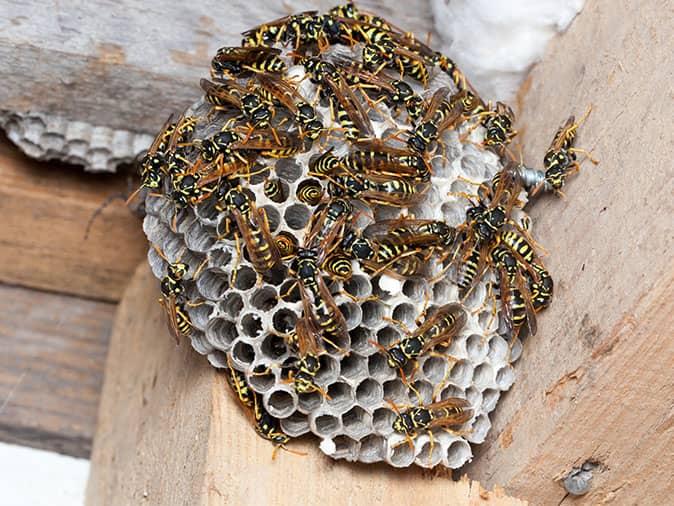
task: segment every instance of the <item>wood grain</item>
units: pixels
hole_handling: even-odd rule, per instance
[[[500,488],[491,493],[465,478],[455,483],[446,477],[429,477],[417,470],[395,470],[384,465],[371,466],[334,462],[320,453],[314,440],[293,441],[291,449],[307,452],[305,457],[281,452],[273,462],[271,445],[256,435],[228,389],[223,375],[212,368],[185,343],[177,348],[167,330],[162,312],[156,303],[156,287],[148,267],[143,263],[134,277],[120,305],[110,345],[86,501],[90,505],[134,504],[143,501],[153,504],[172,505],[192,504],[281,505],[314,504],[338,505],[395,504],[512,505],[525,503],[505,496]]]
[[[140,220],[131,214],[124,204],[123,197],[113,201],[94,221],[89,236],[85,238],[86,225],[93,213],[108,197],[129,192],[129,184],[124,176],[105,175],[89,176],[75,170],[52,163],[42,164],[29,160],[4,139],[0,139],[0,209],[4,222],[0,230],[0,282],[19,285],[108,301],[118,300],[126,283],[138,262],[145,256],[147,244],[141,229]]]
[[[138,146],[134,133],[156,133],[170,113],[184,110],[200,96],[199,78],[207,76],[210,59],[220,46],[240,44],[242,32],[264,22],[306,10],[326,11],[340,2],[333,0],[289,0],[281,2],[261,2],[204,0],[188,3],[157,0],[126,0],[122,2],[47,2],[43,0],[4,0],[0,27],[0,66],[3,70],[3,84],[0,88],[0,127],[4,123],[13,141],[35,157],[55,156],[62,160],[78,159],[91,170],[113,170],[115,161],[135,154],[148,146]],[[370,0],[358,3],[362,7],[375,11],[424,38],[433,25],[429,0],[409,0],[403,3],[390,0]],[[18,113],[7,115],[3,122],[2,110]]]
[[[651,0],[641,2],[600,0],[588,3],[567,34],[553,43],[543,62],[534,70],[520,120],[526,126],[525,155],[530,164],[538,164],[557,126],[571,113],[581,116],[591,102],[594,110],[580,131],[578,146],[588,147],[601,162],[596,168],[587,162],[566,188],[567,200],[547,196],[531,210],[537,239],[551,252],[546,261],[556,282],[553,306],[540,316],[538,335],[526,343],[522,360],[517,363],[518,382],[499,404],[490,437],[467,470],[470,476],[486,483],[504,483],[508,492],[537,504],[668,504],[674,492],[674,434],[672,390],[673,384],[674,343],[670,336],[674,323],[673,217],[671,148],[674,144],[671,122],[674,112],[672,64],[674,17],[671,2]],[[599,462],[589,494],[574,501],[558,483],[568,471],[588,460]]]
[[[0,285],[0,403],[0,437],[2,441],[45,449],[80,457],[88,457],[95,428],[98,404],[108,341],[115,309],[114,305],[17,287]]]

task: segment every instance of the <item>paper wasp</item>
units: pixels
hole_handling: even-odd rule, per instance
[[[598,162],[591,157],[585,150],[575,148],[576,135],[578,127],[583,123],[591,111],[591,106],[583,117],[576,124],[574,116],[570,116],[564,124],[557,131],[551,144],[544,157],[543,163],[545,171],[545,175],[544,179],[534,190],[534,194],[543,189],[557,193],[560,193],[569,174],[580,170],[580,165],[577,159],[576,152],[585,153],[595,166]]]
[[[244,118],[251,124],[253,128],[268,128],[275,113],[273,106],[259,95],[246,89],[233,80],[222,80],[217,84],[202,78],[200,81],[200,85],[205,93],[205,100],[214,105],[216,109],[222,109],[233,108],[241,112]]]
[[[534,311],[537,312],[549,306],[552,300],[554,285],[553,280],[546,269],[541,265],[532,261],[531,266],[538,275],[538,281],[526,271],[525,273],[529,280],[529,287],[531,302]]]
[[[421,432],[428,431],[431,447],[430,453],[432,456],[434,443],[432,429],[439,428],[448,432],[455,433],[449,428],[463,425],[473,417],[473,410],[468,401],[462,398],[451,397],[444,400],[423,406],[413,407],[400,412],[394,404],[390,403],[397,415],[392,424],[393,430],[398,433],[404,435],[409,446],[413,449],[413,441]]]
[[[420,122],[411,132],[407,140],[407,145],[414,151],[422,154],[428,150],[432,143],[436,141],[442,132],[454,124],[461,114],[458,106],[445,99],[450,91],[445,87],[440,87],[433,95],[430,101],[425,114]]]
[[[332,111],[333,117],[337,119],[344,131],[344,135],[347,139],[352,140],[362,138],[373,137],[374,133],[372,125],[366,111],[344,79],[340,76],[335,79],[330,76],[325,76],[324,79],[330,90],[330,106]]]
[[[384,178],[404,177],[417,182],[429,182],[431,176],[429,164],[423,157],[407,150],[391,147],[378,140],[364,140],[356,142],[356,150],[350,153],[342,159],[343,166],[354,174],[362,174]]]
[[[310,174],[318,176],[326,176],[337,173],[338,169],[343,168],[341,159],[333,155],[334,145],[321,154],[312,156],[309,161],[309,166]]]
[[[278,49],[263,47],[228,47],[219,48],[211,63],[211,75],[213,78],[230,77],[237,77],[246,72],[279,74],[287,71],[287,66],[279,56],[282,52]]]
[[[422,325],[407,337],[385,350],[388,365],[392,368],[403,369],[408,363],[417,359],[440,344],[448,344],[465,325],[467,318],[466,312],[462,305],[457,303],[451,303],[438,308],[434,314],[426,319]]]
[[[526,322],[529,334],[535,335],[537,331],[535,312],[532,303],[531,296],[527,287],[525,279],[519,268],[519,263],[508,249],[498,245],[491,251],[491,257],[498,272],[502,313],[506,325],[513,330],[513,338],[518,336],[522,325]]]
[[[495,109],[487,112],[481,123],[486,129],[484,144],[489,147],[499,147],[507,145],[518,132],[513,130],[514,114],[511,108],[507,105],[501,102],[497,102]]]
[[[263,89],[267,90],[276,100],[293,114],[295,120],[299,125],[302,131],[303,136],[313,140],[317,139],[320,136],[324,129],[322,122],[317,116],[314,108],[300,96],[298,92],[284,81],[280,79],[275,79],[269,76],[261,75],[259,79]]]
[[[376,204],[394,207],[409,207],[419,202],[428,186],[405,177],[398,177],[394,179],[377,177],[373,175],[356,177],[346,174],[332,176],[328,185],[328,191],[332,197],[347,196],[355,199],[359,199],[369,204]]]
[[[228,354],[227,359],[228,366],[226,370],[227,381],[240,403],[246,408],[251,409],[255,407],[255,397],[256,393],[250,387],[244,374],[233,367],[233,364]]]
[[[327,398],[327,393],[319,386],[315,383],[315,377],[320,369],[320,362],[319,357],[324,351],[320,342],[321,336],[321,332],[317,327],[312,319],[306,314],[297,321],[295,329],[291,336],[291,340],[295,342],[299,356],[295,370],[290,372],[289,380],[293,382],[296,391],[300,394],[318,392]]]

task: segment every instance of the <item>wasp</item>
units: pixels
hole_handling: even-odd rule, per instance
[[[399,177],[393,179],[374,176],[360,176],[356,177],[346,174],[331,177],[328,190],[331,196],[337,197],[347,195],[352,198],[361,200],[369,204],[376,204],[394,207],[409,207],[419,202],[428,186],[417,182],[409,178]]]
[[[260,95],[247,90],[235,81],[231,80],[223,80],[216,84],[205,79],[201,79],[200,84],[205,93],[205,99],[217,108],[224,108],[233,107],[241,112],[246,120],[255,128],[268,128],[274,116],[275,112],[271,104],[263,99]]]
[[[175,296],[171,295],[172,296],[159,298],[160,305],[164,308],[167,315],[169,328],[172,332],[176,340],[176,344],[179,344],[180,337],[189,336],[192,331],[192,322],[186,310],[186,303],[176,301]]]
[[[321,201],[323,197],[324,191],[322,186],[318,180],[309,178],[302,181],[297,188],[296,193],[298,200],[307,204],[307,205],[314,206],[318,205]]]
[[[457,303],[451,303],[441,307],[408,337],[385,350],[388,365],[392,368],[402,369],[410,362],[417,359],[440,344],[448,344],[451,340],[465,325],[467,318],[466,312],[462,305]]]
[[[519,264],[517,260],[507,248],[498,246],[491,251],[491,256],[499,274],[499,290],[502,302],[501,307],[504,320],[509,328],[513,329],[514,335],[518,335],[522,325],[526,322],[530,334],[535,335],[537,330],[535,314],[530,295],[523,276],[519,269]]]
[[[489,111],[482,120],[481,123],[486,129],[484,144],[489,147],[499,147],[507,145],[518,132],[513,130],[514,114],[511,108],[507,105],[501,102],[497,102],[496,107],[493,111]]]
[[[296,366],[296,370],[290,373],[289,380],[293,382],[296,391],[300,394],[315,392],[321,393],[324,397],[327,396],[326,392],[319,386],[315,383],[315,377],[320,369],[320,361],[319,356],[324,352],[320,343],[321,333],[311,319],[305,315],[297,321],[296,327],[291,336],[291,340],[295,342],[297,347],[299,357]]]
[[[292,453],[300,455],[306,455],[302,453],[289,450],[284,446],[292,439],[281,430],[279,420],[275,418],[264,408],[262,399],[259,394],[255,394],[253,412],[255,424],[255,429],[259,436],[272,442],[275,447],[271,458],[275,460],[276,451],[280,448]]]
[[[385,272],[390,275],[401,278],[422,275],[427,262],[435,251],[451,246],[455,242],[456,231],[441,221],[404,219],[382,221],[366,228],[365,234],[369,235],[374,252],[373,258],[361,261],[366,270],[372,272],[376,275]],[[387,229],[386,233],[378,233],[383,227]]]
[[[337,119],[344,131],[344,135],[347,139],[352,140],[374,136],[374,131],[372,125],[368,116],[362,105],[344,79],[340,76],[336,79],[326,75],[325,81],[331,91],[330,98],[330,104],[333,117]]]
[[[544,267],[538,263],[532,262],[531,266],[538,275],[538,280],[537,280],[527,272],[527,276],[529,279],[529,286],[531,303],[534,311],[537,312],[549,306],[553,295],[554,283],[552,278]]]
[[[431,173],[429,163],[421,156],[406,150],[391,147],[378,140],[356,141],[357,150],[348,154],[342,159],[343,166],[353,173],[371,175],[386,178],[404,177],[414,181],[426,183],[430,181]]]
[[[184,297],[185,289],[183,285],[183,280],[189,270],[189,266],[183,262],[176,262],[174,263],[169,263],[167,270],[167,275],[163,277],[160,283],[160,288],[164,297],[175,297],[176,299]]]
[[[392,424],[393,431],[405,436],[408,444],[413,448],[413,441],[420,432],[428,431],[431,446],[430,453],[432,456],[434,442],[431,429],[440,428],[451,433],[450,427],[462,426],[473,417],[473,410],[466,399],[450,397],[444,400],[423,406],[413,407],[401,412],[394,404],[392,406],[397,415]]]
[[[270,95],[287,109],[294,115],[295,120],[300,126],[303,136],[308,138],[313,141],[320,136],[324,129],[322,122],[318,117],[314,108],[300,96],[298,92],[284,81],[280,79],[275,79],[269,76],[260,76],[260,81],[263,89],[269,92]]]
[[[422,57],[417,53],[400,46],[396,46],[393,51],[395,55],[393,62],[388,65],[398,67],[400,71],[401,77],[406,75],[420,82],[424,87],[428,87],[429,76],[429,72]]]
[[[420,122],[411,132],[407,140],[407,144],[409,148],[418,153],[423,153],[427,151],[433,142],[437,140],[442,132],[454,124],[460,116],[460,111],[457,105],[446,99],[449,92],[447,87],[440,87],[433,95],[430,101],[425,114]]]
[[[374,258],[375,254],[373,242],[368,239],[363,237],[358,233],[352,229],[348,229],[345,233],[339,248],[350,257],[360,260],[370,260]]]
[[[251,409],[255,407],[255,392],[250,387],[244,374],[233,367],[230,357],[227,355],[228,368],[226,370],[226,374],[228,383],[241,404],[245,407]]]
[[[577,130],[587,117],[591,111],[591,106],[583,117],[576,124],[574,116],[570,116],[566,121],[558,130],[555,135],[553,140],[544,157],[543,163],[545,171],[544,181],[538,184],[534,190],[534,194],[543,189],[557,193],[560,193],[569,174],[580,170],[580,164],[578,163],[576,153],[580,152],[586,154],[592,163],[597,164],[598,162],[591,157],[585,150],[575,148]]]
[[[237,77],[246,72],[280,74],[287,72],[287,66],[284,61],[280,58],[281,51],[278,49],[263,47],[228,47],[219,48],[211,63],[211,75],[213,78],[224,77]]]

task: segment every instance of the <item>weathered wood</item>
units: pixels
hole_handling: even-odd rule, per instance
[[[155,133],[171,112],[182,111],[200,96],[199,78],[207,75],[210,59],[219,46],[240,44],[241,32],[266,21],[309,9],[325,11],[340,2],[335,0],[272,2],[221,1],[211,0],[193,3],[128,0],[121,2],[66,2],[54,4],[41,0],[19,1],[3,1],[3,14],[0,20],[0,66],[3,70],[3,85],[0,89],[0,126],[7,128],[13,141],[34,156],[76,160],[93,170],[112,170],[115,161],[135,155],[140,148],[134,132]],[[402,3],[385,0],[372,0],[358,5],[378,12],[423,37],[433,28],[428,0],[412,0]],[[2,110],[20,113],[3,115]]]
[[[0,285],[0,400],[0,440],[54,451],[80,457],[89,457],[94,432],[106,353],[115,307],[111,304],[16,287]]]
[[[486,483],[504,483],[508,492],[537,504],[556,504],[572,502],[557,480],[586,461],[598,461],[590,491],[578,504],[669,504],[674,490],[674,431],[672,399],[674,344],[669,334],[674,326],[674,292],[672,176],[671,148],[674,144],[671,122],[674,116],[672,55],[674,19],[671,3],[652,0],[642,2],[600,0],[589,3],[566,35],[553,43],[543,63],[534,70],[520,121],[527,126],[525,155],[528,162],[538,164],[557,126],[571,113],[581,116],[591,102],[594,110],[581,129],[578,145],[590,149],[601,162],[596,168],[587,162],[566,188],[568,199],[545,197],[531,210],[537,237],[551,253],[546,261],[556,281],[553,306],[539,317],[539,334],[525,345],[523,357],[518,363],[518,383],[499,405],[490,437],[467,470],[469,475]]]
[[[293,441],[291,449],[308,452],[305,458],[282,452],[272,462],[272,446],[256,435],[228,388],[224,376],[213,369],[185,343],[177,347],[166,329],[165,318],[156,302],[156,285],[147,265],[141,265],[121,302],[112,335],[87,492],[87,505],[134,504],[144,499],[153,504],[257,504],[375,504],[524,504],[518,500],[505,497],[502,491],[486,492],[476,483],[464,479],[455,483],[446,477],[429,478],[417,470],[396,470],[381,465],[371,466],[334,462],[320,453],[314,440]]]
[[[4,223],[0,229],[0,282],[15,284],[109,301],[118,300],[136,264],[146,255],[147,245],[138,219],[126,208],[122,194],[129,192],[129,184],[124,176],[105,175],[89,176],[71,168],[38,163],[28,159],[3,138],[0,144],[0,210]],[[93,223],[88,238],[85,238],[86,226],[94,211],[109,197],[116,195],[120,197],[103,210]]]

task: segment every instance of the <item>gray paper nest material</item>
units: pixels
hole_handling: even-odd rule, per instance
[[[489,275],[479,282],[465,304],[469,321],[448,348],[420,359],[414,383],[425,404],[452,396],[466,397],[474,407],[475,415],[460,431],[452,434],[440,429],[433,432],[433,443],[425,433],[414,440],[414,450],[391,427],[395,414],[387,399],[404,408],[420,404],[418,398],[403,384],[398,372],[387,365],[385,357],[371,340],[388,347],[405,335],[403,330],[383,317],[395,318],[413,329],[416,317],[423,311],[426,297],[436,307],[460,299],[452,270],[434,282],[414,278],[403,282],[385,276],[371,280],[353,260],[354,275],[350,281],[334,283],[331,291],[348,324],[350,342],[336,344],[352,351],[347,357],[336,351],[323,356],[317,383],[329,394],[329,400],[316,393],[298,395],[281,376],[281,364],[294,355],[286,349],[279,354],[280,335],[289,331],[302,313],[301,301],[290,302],[279,299],[293,281],[284,275],[258,286],[254,268],[244,257],[238,258],[233,240],[217,239],[225,221],[208,201],[179,213],[175,234],[170,227],[176,209],[166,198],[147,196],[144,230],[150,242],[162,250],[169,260],[188,262],[192,273],[205,258],[209,261],[196,282],[187,283],[189,298],[207,301],[188,310],[194,327],[191,337],[192,346],[218,368],[227,367],[227,355],[235,368],[244,373],[253,389],[262,395],[265,408],[281,421],[281,428],[292,437],[312,432],[322,440],[320,448],[334,458],[370,463],[384,461],[396,467],[441,465],[455,470],[472,459],[471,444],[483,443],[491,426],[489,415],[495,408],[501,394],[512,386],[516,375],[511,363],[521,354],[521,344],[516,340],[510,356],[509,344],[493,310],[494,299],[488,297]],[[453,227],[463,222],[468,204],[462,197],[447,196],[448,192],[474,192],[474,187],[458,178],[482,181],[502,169],[497,156],[459,138],[465,127],[442,135],[447,159],[434,157],[432,184],[423,201],[408,211],[418,218],[444,220]],[[277,204],[266,197],[263,190],[264,176],[251,179],[250,190],[254,193],[257,206],[267,212],[272,234],[287,230],[301,242],[314,209],[294,198],[297,186],[308,174],[308,159],[319,151],[316,142],[311,150],[289,160],[257,159],[262,164],[275,168],[271,173],[287,185],[286,200]],[[166,275],[166,262],[150,247],[148,258],[156,278]],[[394,218],[402,210],[378,205],[373,208],[376,220]],[[379,104],[388,121],[372,121],[379,135],[393,120],[386,106]],[[451,86],[443,75],[432,78],[428,97],[438,86]],[[187,113],[203,116],[209,106],[199,101]],[[314,97],[315,91],[309,80],[302,81],[302,95]],[[220,128],[219,124],[210,124],[196,131],[196,138]],[[290,67],[289,74],[301,77],[304,72],[301,66]],[[329,127],[330,114],[327,108],[317,107]],[[480,140],[484,131],[480,127],[471,134],[472,140]],[[230,287],[230,276],[234,268],[238,268],[235,285]],[[342,290],[357,298],[357,302],[337,292]],[[431,270],[438,274],[440,267],[431,261]],[[264,368],[271,368],[272,374],[258,374]],[[374,293],[380,300],[367,300]]]

